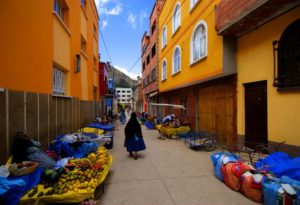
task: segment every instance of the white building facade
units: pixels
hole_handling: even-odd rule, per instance
[[[131,88],[119,88],[117,87],[115,92],[118,96],[117,101],[119,104],[130,105],[132,108],[133,104],[132,106],[133,100],[133,92]]]

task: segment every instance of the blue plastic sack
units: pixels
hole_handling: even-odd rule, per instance
[[[226,162],[236,162],[238,158],[239,157],[231,153],[227,152],[216,152],[212,154],[211,154],[210,158],[211,158],[212,163],[214,167],[214,174],[220,181],[224,181],[224,176],[222,172],[221,173],[221,169],[223,165],[223,161],[226,157]]]
[[[285,153],[280,152],[276,152],[263,159],[260,159],[259,161],[255,163],[255,168],[259,170],[265,170],[269,171],[279,178],[285,175],[297,180],[300,180],[300,158],[292,158],[288,155]]]
[[[148,122],[148,120],[145,124],[146,128],[150,129],[154,129],[155,127],[154,123],[152,122]]]
[[[278,196],[278,190],[279,190],[281,186],[280,184],[280,180],[276,178],[272,179],[265,177],[263,180],[262,184],[263,188],[264,204],[265,205],[275,205],[277,204]]]
[[[300,181],[296,180],[293,179],[287,176],[282,176],[280,180],[281,180],[281,183],[288,184],[289,184],[295,189],[296,193],[296,202],[294,202],[298,205],[300,205]]]
[[[81,145],[83,146],[77,147],[79,148],[75,151],[74,152],[73,156],[76,158],[82,158],[86,156],[90,153],[92,152],[96,152],[98,148],[98,145],[94,142],[86,142]]]

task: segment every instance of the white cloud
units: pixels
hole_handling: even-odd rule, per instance
[[[136,29],[136,20],[137,16],[131,13],[130,13],[128,17],[127,22],[131,25],[133,29]]]
[[[135,73],[127,72],[129,71],[125,68],[117,66],[114,66],[114,68],[115,68],[122,72],[128,76],[132,79],[137,80],[137,76],[141,76],[140,72],[139,74]]]
[[[140,27],[143,28],[144,21],[147,17],[147,13],[144,11],[142,11],[139,16],[140,22]]]
[[[122,4],[111,0],[95,0],[96,5],[98,9],[98,11],[100,15],[113,15],[115,16],[120,15],[123,9],[122,8]]]
[[[108,25],[108,21],[107,20],[103,20],[102,23],[102,27],[101,25],[102,30],[106,28],[105,27]]]

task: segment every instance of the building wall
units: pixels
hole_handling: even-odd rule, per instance
[[[119,103],[123,104],[127,104],[131,105],[132,103],[132,101],[133,93],[131,88],[116,88],[116,94],[118,94],[119,95],[118,102]]]
[[[40,1],[32,0],[24,1],[10,0],[5,0],[1,2],[0,15],[0,24],[1,28],[5,28],[5,32],[0,33],[1,42],[0,61],[1,59],[0,72],[0,87],[16,90],[41,93],[52,94],[52,67],[54,65],[66,73],[66,95],[76,97],[83,100],[91,100],[98,99],[99,95],[94,96],[94,89],[98,89],[98,16],[95,5],[93,0],[86,0],[87,3],[84,9],[80,4],[80,1],[65,0],[69,10],[68,11],[64,22],[54,11],[54,1]],[[77,54],[81,55],[82,72],[75,73]],[[81,52],[80,46],[81,35],[83,35],[87,43],[85,52]],[[94,32],[94,25],[97,30]]]
[[[1,62],[0,67],[0,87],[13,89],[16,90],[22,90],[35,92],[48,93],[52,93],[52,70],[53,48],[53,1],[42,1],[30,0],[26,1],[8,0],[1,1],[0,14],[0,25],[2,29],[0,33],[1,44],[0,57]]]
[[[220,1],[216,0],[202,0],[198,2],[194,9],[190,11],[190,1],[186,1],[166,0],[159,17],[159,39],[158,43],[159,61],[159,87],[160,91],[165,91],[178,88],[179,86],[183,87],[198,81],[211,78],[223,73],[223,68],[222,63],[223,59],[222,54],[223,44],[223,36],[218,36],[215,30],[215,21],[214,6]],[[191,65],[190,64],[190,42],[193,31],[197,24],[200,20],[204,20],[206,22],[208,31],[208,48],[207,57]],[[173,76],[172,74],[172,58],[175,46],[180,46],[181,52],[181,71]],[[172,36],[172,17],[175,7],[178,2],[181,4],[181,27]],[[163,59],[167,59],[167,80],[161,82],[161,68]],[[162,50],[161,42],[163,26],[167,26],[167,44]]]
[[[299,91],[291,92],[278,92],[276,88],[272,86],[274,73],[273,52],[272,42],[275,40],[279,40],[282,33],[290,23],[300,18],[300,8],[298,7],[260,27],[253,31],[237,39],[237,53],[238,79],[238,106],[237,117],[238,125],[237,130],[239,135],[245,135],[245,113],[244,90],[243,83],[267,80],[268,133],[268,140],[278,142],[284,141],[289,144],[300,146],[299,136],[300,134],[300,108],[299,110],[300,95]]]

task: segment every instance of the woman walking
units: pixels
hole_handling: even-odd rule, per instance
[[[131,115],[130,119],[127,124],[124,131],[125,131],[125,140],[124,145],[127,149],[128,153],[129,151],[130,156],[133,156],[135,160],[138,158],[137,153],[139,151],[146,149],[141,130],[141,127],[137,119],[136,113],[134,111]]]

